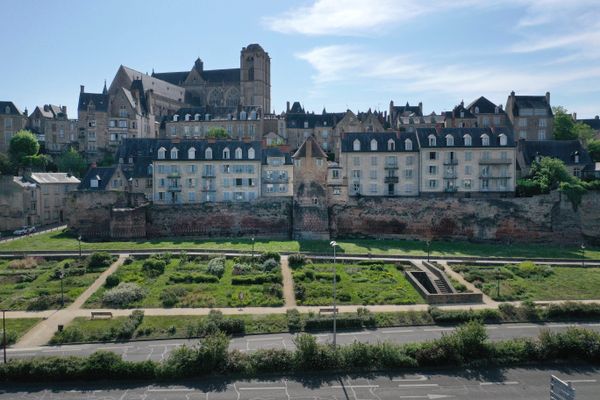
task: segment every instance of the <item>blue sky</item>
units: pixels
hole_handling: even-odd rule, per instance
[[[87,1],[65,0],[50,2],[23,0],[3,0],[0,37],[4,38],[0,66],[0,100],[12,100],[22,109],[49,103],[67,105],[70,117],[75,118],[80,83],[86,85],[86,91],[100,91],[105,78],[109,84],[121,63],[143,72],[189,70],[197,56],[202,57],[206,69],[238,67],[241,47],[258,41],[272,57],[272,106],[278,113],[284,110],[286,101],[299,100],[307,109],[319,112],[325,107],[329,111],[387,109],[390,99],[398,104],[423,102],[425,113],[446,111],[463,100],[468,103],[481,94],[502,105],[512,89],[521,94],[543,94],[550,90],[552,105],[563,105],[583,118],[600,114],[600,0],[594,0],[389,0],[219,1]]]

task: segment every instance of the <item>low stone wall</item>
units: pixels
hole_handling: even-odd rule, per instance
[[[405,272],[405,276],[417,291],[425,300],[429,304],[456,304],[479,303],[483,303],[483,297],[481,293],[463,293],[433,294],[429,292],[413,274],[413,270]]]

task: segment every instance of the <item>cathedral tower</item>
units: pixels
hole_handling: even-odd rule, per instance
[[[270,94],[271,85],[270,82],[270,57],[259,44],[251,44],[241,50],[240,61],[241,96],[242,106],[256,106],[261,107],[264,114],[271,113]]]

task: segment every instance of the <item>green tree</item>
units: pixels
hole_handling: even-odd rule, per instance
[[[577,182],[577,178],[570,174],[564,163],[559,159],[548,157],[542,157],[539,162],[533,162],[531,170],[531,175],[534,182],[538,183],[543,192],[555,189],[559,187],[560,183],[564,182],[573,184]]]
[[[220,127],[212,127],[214,128],[210,128],[207,134],[208,139],[209,138],[228,138],[229,136],[227,132],[224,128]]]
[[[76,176],[81,177],[84,172],[85,172],[86,166],[85,162],[82,156],[74,149],[71,147],[61,154],[56,161],[59,171],[68,172]]]
[[[11,138],[9,146],[9,153],[11,160],[16,166],[21,167],[31,165],[31,163],[36,161],[32,158],[38,154],[40,146],[36,136],[31,132],[27,130],[20,130]]]
[[[9,175],[14,173],[13,168],[13,166],[9,158],[6,154],[2,153],[0,153],[0,175]]]
[[[575,122],[573,120],[572,116],[569,114],[567,109],[561,106],[556,106],[558,107],[553,107],[554,118],[553,127],[553,133],[554,139],[559,140],[568,140],[577,139],[576,133],[574,131]]]
[[[106,167],[111,166],[115,164],[115,160],[114,155],[110,152],[106,151],[108,152],[105,152],[102,159],[99,163],[98,166],[102,167]]]
[[[589,125],[579,122],[581,123],[575,123],[573,129],[574,134],[581,140],[584,144],[587,143],[594,138],[595,134],[595,132]]]
[[[587,149],[590,155],[595,162],[600,162],[600,140],[594,139],[596,140],[592,140],[588,141],[587,145]]]

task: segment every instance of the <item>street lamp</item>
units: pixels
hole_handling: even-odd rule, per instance
[[[585,246],[582,242],[581,246],[582,254],[582,267],[585,267]]]
[[[252,263],[254,266],[254,250],[255,242],[255,238],[253,235],[251,239],[252,241]]]
[[[497,291],[497,298],[499,302],[500,296],[500,269],[498,266],[496,269]]]
[[[429,263],[430,259],[430,249],[431,241],[429,240],[426,241],[427,249],[427,260]]]
[[[333,346],[336,347],[336,320],[337,316],[336,297],[336,285],[337,281],[336,276],[337,272],[336,271],[336,248],[338,245],[336,241],[330,241],[330,245],[333,249],[333,258],[334,262],[333,271]]]
[[[78,236],[79,252],[79,257],[81,260],[82,256],[82,251],[81,244],[82,236],[80,235]]]
[[[63,284],[64,272],[65,271],[61,270],[59,276],[61,284],[61,308],[64,308],[64,286]]]
[[[4,364],[8,363],[7,362],[7,356],[6,352],[7,344],[7,338],[6,329],[5,316],[6,310],[3,309],[2,311],[3,331],[3,346]]]

